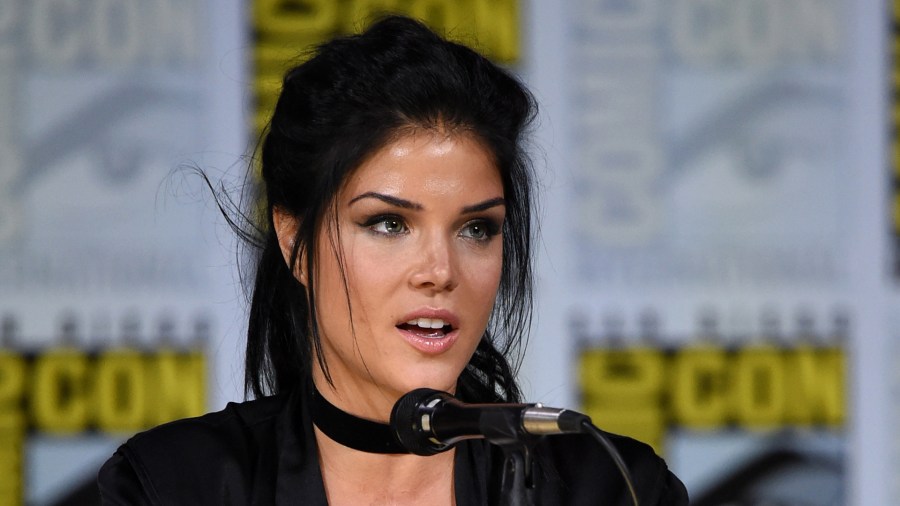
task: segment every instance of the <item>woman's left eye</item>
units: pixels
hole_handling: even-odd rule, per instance
[[[486,240],[496,235],[499,231],[499,226],[491,221],[485,220],[475,220],[467,223],[463,228],[460,235],[469,238],[477,240]]]

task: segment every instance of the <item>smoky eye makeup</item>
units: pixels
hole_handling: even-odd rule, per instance
[[[466,222],[460,231],[460,236],[482,242],[486,242],[499,234],[502,229],[502,223],[492,218],[475,218]]]
[[[367,217],[357,223],[360,227],[364,228],[377,235],[389,236],[400,235],[408,233],[408,227],[406,221],[399,215],[392,213],[378,213]]]

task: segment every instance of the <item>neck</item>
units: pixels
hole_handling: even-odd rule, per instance
[[[356,451],[333,440],[316,427],[314,431],[318,448],[320,468],[329,504],[390,504],[399,506],[427,504],[434,505],[455,505],[454,495],[455,481],[454,465],[455,449],[434,456],[424,457],[411,454],[379,454]]]

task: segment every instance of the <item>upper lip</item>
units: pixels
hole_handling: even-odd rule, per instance
[[[422,308],[405,314],[397,324],[397,325],[401,325],[418,318],[440,319],[451,326],[454,330],[459,327],[459,319],[451,310],[436,308]]]

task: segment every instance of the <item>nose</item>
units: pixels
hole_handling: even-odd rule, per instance
[[[423,240],[421,245],[416,253],[417,259],[414,269],[410,278],[410,282],[413,288],[430,291],[434,293],[453,290],[458,285],[458,269],[456,256],[450,243],[446,238],[431,237]]]

